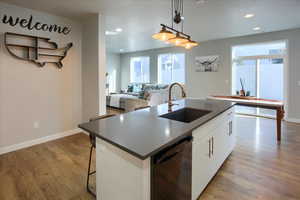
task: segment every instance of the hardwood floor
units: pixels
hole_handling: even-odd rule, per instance
[[[117,115],[118,114],[125,113],[125,111],[118,109],[110,107],[107,107],[107,114],[116,114]]]
[[[245,200],[255,199],[274,200],[300,200],[300,125],[295,124],[283,123],[283,135],[281,143],[277,144],[275,131],[276,129],[276,124],[274,120],[261,118],[243,117],[237,117],[237,124],[238,138],[236,148],[201,196],[198,200],[208,200],[217,199],[230,200],[234,199]]]
[[[91,195],[87,193],[85,188],[87,168],[89,155],[89,139],[87,135],[81,134],[76,135],[39,145],[0,156],[0,200],[66,200],[81,199],[83,200],[94,199]]]
[[[244,117],[237,117],[238,140],[237,145],[234,151],[200,197],[199,200],[214,200],[218,199],[227,200],[251,200],[255,199],[264,200],[293,200],[300,199],[300,125],[295,124],[283,123],[283,135],[281,144],[277,144],[275,131],[276,129],[276,124],[274,120],[260,118]],[[85,189],[87,168],[89,152],[89,141],[88,136],[81,134],[72,136],[3,155],[0,156],[0,200],[42,200],[46,199],[53,200],[74,200],[80,199],[85,200],[94,199],[91,195],[87,193]]]

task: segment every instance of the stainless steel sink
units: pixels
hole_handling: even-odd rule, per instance
[[[168,113],[160,116],[160,117],[165,118],[172,120],[178,121],[186,123],[189,123],[206,115],[212,111],[196,109],[192,108],[182,108],[184,109],[177,110],[173,112]]]

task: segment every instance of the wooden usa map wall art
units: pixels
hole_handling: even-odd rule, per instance
[[[15,58],[27,61],[34,63],[40,67],[44,67],[48,63],[52,63],[56,65],[60,70],[63,66],[62,61],[66,56],[68,51],[73,45],[72,43],[68,43],[64,48],[58,48],[58,45],[54,42],[53,42],[48,38],[20,34],[7,32],[4,35],[5,45],[8,52]]]

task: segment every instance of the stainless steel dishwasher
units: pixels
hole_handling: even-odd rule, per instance
[[[160,152],[152,157],[151,162],[151,200],[191,200],[191,193],[192,171],[192,136],[190,136],[165,149]]]

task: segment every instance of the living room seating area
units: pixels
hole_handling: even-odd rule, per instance
[[[106,100],[107,106],[120,109],[126,112],[132,111],[139,107],[146,106],[153,106],[165,103],[168,101],[168,94],[169,84],[163,84],[141,83],[131,83],[126,90],[123,90],[119,93],[111,93],[107,95]],[[172,95],[172,99],[180,99],[180,90],[175,89]]]

